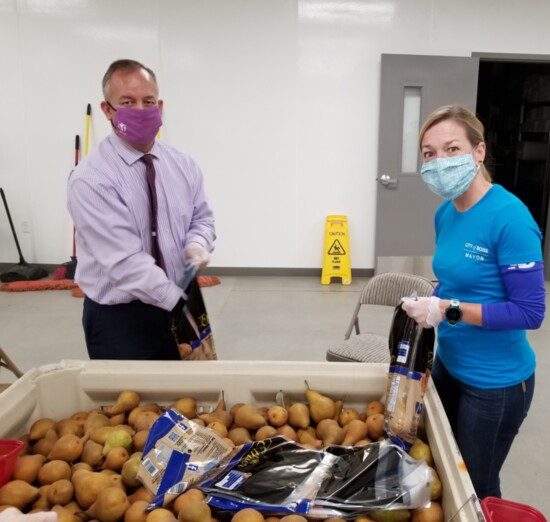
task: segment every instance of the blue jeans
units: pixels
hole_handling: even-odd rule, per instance
[[[515,386],[493,389],[481,389],[467,385],[451,376],[439,358],[435,358],[432,370],[432,377],[448,418],[459,448],[474,486],[477,496],[481,499],[488,496],[501,497],[499,474],[516,435],[529,409],[535,388],[535,375]]]

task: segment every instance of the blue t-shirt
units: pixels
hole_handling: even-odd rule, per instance
[[[479,202],[465,212],[458,212],[451,201],[445,201],[438,209],[435,216],[436,246],[433,262],[433,270],[440,283],[438,295],[444,299],[456,298],[462,302],[481,303],[496,303],[508,300],[500,271],[500,266],[538,261],[542,261],[541,234],[527,207],[515,196],[496,183]],[[452,376],[467,384],[481,388],[497,388],[515,385],[530,377],[536,366],[535,355],[527,340],[525,330],[493,330],[463,323],[453,326],[443,321],[439,324],[437,353]]]

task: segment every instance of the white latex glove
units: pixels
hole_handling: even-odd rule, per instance
[[[10,507],[0,513],[0,522],[58,522],[58,514],[54,511],[42,512],[38,512],[27,514],[22,513],[18,508]]]
[[[405,297],[402,298],[403,303],[402,307],[410,318],[414,319],[418,324],[424,328],[429,328],[436,327],[442,321],[443,317],[440,308],[440,298],[433,296],[429,297],[421,297],[417,298]]]
[[[191,242],[184,247],[184,254],[188,262],[196,266],[199,270],[205,268],[209,262],[210,256],[206,249],[201,245],[195,242]]]

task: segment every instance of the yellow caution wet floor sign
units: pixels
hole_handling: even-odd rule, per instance
[[[351,273],[348,233],[347,217],[342,215],[331,215],[326,217],[324,252],[321,283],[325,285],[330,284],[332,278],[335,277],[341,278],[342,285],[350,285],[352,280]]]

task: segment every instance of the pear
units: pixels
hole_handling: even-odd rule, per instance
[[[69,479],[71,476],[71,467],[66,461],[60,460],[52,460],[52,461],[45,463],[38,472],[38,481],[40,485],[51,484],[62,479]]]
[[[78,411],[74,413],[69,417],[72,420],[76,420],[78,421],[85,422],[89,414],[89,412],[83,411]]]
[[[365,417],[368,417],[376,413],[384,414],[385,412],[385,407],[383,403],[377,400],[373,400],[368,403],[365,409]]]
[[[300,401],[289,406],[288,411],[288,424],[296,429],[306,429],[310,424],[310,414],[308,406]]]
[[[103,469],[108,469],[116,471],[120,471],[125,463],[127,462],[130,456],[127,449],[121,446],[118,446],[113,448],[106,454],[104,463],[102,464]]]
[[[177,400],[171,407],[171,409],[174,409],[187,418],[192,419],[196,417],[197,411],[197,407],[196,402],[193,398],[189,397],[184,397]]]
[[[271,426],[267,425],[262,427],[256,431],[254,438],[256,441],[263,440],[270,438],[271,438],[277,435],[277,429],[273,426]]]
[[[115,402],[115,403],[105,409],[105,413],[109,416],[117,415],[121,413],[125,413],[129,412],[135,408],[140,404],[141,399],[138,393],[134,391],[130,390],[125,390],[120,393]]]
[[[55,505],[51,507],[51,511],[56,513],[58,522],[82,522],[82,518],[79,517],[75,512],[71,510],[66,507],[59,505]]]
[[[147,510],[148,502],[143,500],[139,500],[132,503],[125,513],[124,516],[124,522],[145,522],[149,511]]]
[[[300,515],[295,514],[291,514],[283,517],[279,520],[282,522],[307,522],[306,518]]]
[[[133,442],[133,447],[135,451],[143,451],[149,435],[149,430],[140,430],[142,431],[137,431],[132,440]]]
[[[40,454],[34,455],[22,455],[17,458],[13,468],[12,478],[18,480],[23,480],[31,484],[37,481],[38,473],[45,461],[45,456]]]
[[[297,433],[298,437],[298,443],[305,445],[314,449],[322,449],[322,441],[316,437],[315,433],[312,434],[309,430],[305,429],[299,429]]]
[[[345,435],[344,439],[341,444],[344,446],[352,446],[360,440],[364,439],[367,435],[368,430],[367,426],[365,422],[359,419],[352,419],[349,423],[345,425]]]
[[[337,421],[331,418],[327,418],[320,421],[317,426],[316,430],[316,434],[319,439],[323,441],[323,446],[325,447],[332,444],[341,444],[344,439],[345,435],[344,429],[339,425]]]
[[[341,400],[336,400],[335,403],[335,410],[334,414],[332,418],[335,420],[339,420],[340,415],[343,409],[343,401]]]
[[[228,433],[228,437],[236,446],[244,444],[252,441],[252,439],[249,432],[246,428],[242,427],[236,427],[231,429],[230,429]]]
[[[192,500],[204,501],[205,497],[204,493],[198,489],[192,488],[187,490],[176,498],[173,503],[172,508],[173,512],[177,515],[184,506]]]
[[[31,426],[29,431],[28,436],[29,441],[33,442],[43,438],[50,429],[55,429],[56,421],[50,418],[41,418],[34,422]]]
[[[157,508],[148,513],[146,518],[146,522],[174,522],[177,520],[173,513],[169,510],[164,508]]]
[[[88,434],[81,438],[73,434],[67,434],[59,438],[55,443],[47,457],[47,460],[61,460],[72,463],[79,459],[82,453],[84,445],[88,438]]]
[[[140,413],[147,411],[151,411],[155,413],[160,413],[161,411],[160,406],[156,403],[148,403],[136,407],[130,411],[127,417],[127,422],[130,426],[134,426],[136,420]]]
[[[370,513],[369,516],[376,522],[404,522],[408,520],[411,516],[409,511],[404,509],[397,509],[395,510],[390,510],[378,511]]]
[[[230,522],[264,522],[265,519],[261,513],[255,509],[251,508],[247,508],[237,512],[232,518]]]
[[[289,416],[289,412],[283,407],[278,405],[275,405],[268,409],[267,414],[268,421],[270,425],[276,428],[286,424]]]
[[[209,522],[211,519],[211,509],[204,501],[196,499],[191,499],[188,503],[184,504],[179,512],[177,517],[179,522]]]
[[[264,417],[259,413],[257,408],[249,404],[243,404],[235,413],[234,421],[236,426],[241,427],[248,429],[257,429],[261,427],[266,425],[266,421]]]
[[[48,490],[50,487],[49,483],[48,485],[43,485],[38,487],[39,495],[37,499],[32,503],[32,510],[49,511],[52,505],[49,501],[47,495]]]
[[[130,507],[130,503],[125,492],[121,489],[117,487],[108,487],[99,492],[96,499],[90,507],[85,512],[87,516],[100,522],[116,522],[121,519],[122,519],[126,511]]]
[[[104,459],[103,454],[103,445],[96,442],[92,440],[87,440],[84,445],[80,460],[82,462],[89,464],[93,468],[99,467],[103,462]]]
[[[377,440],[384,435],[385,427],[385,418],[383,414],[379,413],[374,414],[369,416],[366,420],[366,426],[367,424],[369,438],[373,440]]]
[[[153,501],[154,495],[149,492],[144,486],[140,486],[130,495],[128,497],[129,501],[133,504],[137,501],[142,501],[140,500],[146,501],[148,504]]]
[[[227,437],[228,431],[228,430],[225,425],[218,421],[215,421],[208,424],[207,428],[208,428],[214,431],[223,438],[223,437]]]
[[[348,424],[353,420],[359,420],[360,416],[359,412],[354,408],[347,408],[342,410],[338,417],[338,421],[341,427],[345,427]]]
[[[93,469],[91,465],[87,463],[81,461],[76,463],[71,466],[71,478],[70,476],[71,480],[73,475],[78,469],[83,469],[87,471],[93,471]]]
[[[226,410],[226,405],[222,392],[222,397],[219,401],[215,409],[211,413],[207,413],[199,414],[198,417],[205,422],[205,426],[217,420],[221,422],[229,429],[233,423],[233,414]],[[238,405],[234,405],[234,407]]]
[[[442,495],[442,484],[438,474],[435,469],[431,466],[432,477],[433,475],[433,481],[431,491],[431,495],[430,497],[432,501],[440,499]]]
[[[74,487],[76,500],[83,510],[87,510],[95,501],[100,491],[113,486],[114,482],[110,475],[102,472],[94,472],[81,469],[74,473],[71,479]]]
[[[125,413],[121,413],[110,417],[110,425],[113,426],[124,424],[127,422],[127,417]]]
[[[51,505],[64,505],[69,503],[73,499],[74,491],[74,487],[70,480],[65,479],[61,479],[48,486],[47,492],[47,499]]]
[[[104,414],[98,410],[92,410],[88,415],[84,423],[84,433],[91,433],[96,429],[102,426],[110,426],[110,419]]]
[[[52,439],[44,437],[36,442],[31,449],[32,454],[40,454],[46,457],[51,451],[56,441]]]
[[[324,419],[331,419],[335,416],[336,406],[334,400],[324,395],[317,391],[310,389],[306,380],[307,389],[305,393],[309,405],[310,415],[314,422],[317,424]]]
[[[414,511],[412,515],[411,522],[444,522],[444,516],[443,511],[441,505],[437,502],[431,502],[429,507],[419,509]]]
[[[129,451],[132,446],[132,436],[126,431],[122,429],[118,429],[108,434],[105,443],[103,450],[103,455],[106,456],[110,451],[112,449],[116,447],[122,447]]]
[[[160,414],[152,411],[145,411],[139,413],[134,422],[134,427],[136,432],[143,430],[149,430],[151,427],[157,420],[160,416]]]
[[[231,410],[230,408],[229,412],[234,418],[235,412],[236,414],[237,409],[244,405],[245,404],[240,402],[232,405]]]
[[[297,432],[288,424],[286,424],[282,426],[277,428],[277,433],[284,436],[290,440],[297,442],[298,438]]]
[[[429,445],[425,443],[421,440],[417,439],[413,444],[409,451],[410,456],[417,460],[424,460],[430,467],[434,466],[433,456]]]
[[[56,432],[60,437],[67,434],[71,434],[76,435],[79,437],[83,436],[83,428],[84,422],[72,419],[64,419],[57,422],[56,427]]]
[[[89,439],[101,445],[104,445],[107,438],[109,434],[116,430],[116,426],[108,425],[106,426],[101,426],[89,432]]]
[[[140,468],[141,462],[142,452],[138,452],[133,454],[132,454],[130,458],[124,463],[121,470],[121,474],[123,483],[130,487],[137,487],[141,485],[141,482],[137,479],[137,474]]]
[[[0,505],[10,505],[19,509],[22,510],[28,505],[36,500],[40,496],[39,489],[22,480],[12,480],[3,485],[0,489]]]

